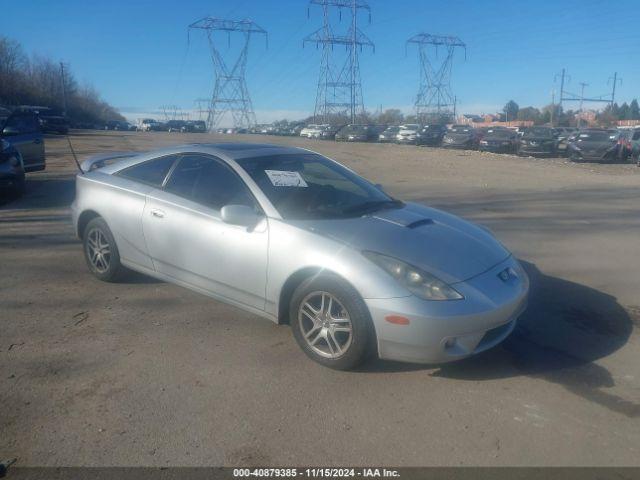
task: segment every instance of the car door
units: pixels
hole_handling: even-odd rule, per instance
[[[163,188],[154,189],[147,196],[143,220],[143,229],[149,254],[157,271],[178,281],[206,291],[217,296],[264,311],[267,267],[268,227],[267,219],[263,218],[255,227],[249,228],[225,223],[221,218],[220,209],[226,205],[245,205],[260,209],[246,185],[232,169],[219,159],[204,154],[190,154],[182,157],[173,168]]]
[[[45,169],[45,157],[44,142],[37,117],[31,113],[25,113],[19,112],[8,117],[3,127],[2,135],[8,141],[19,151],[23,159],[25,171],[36,171]]]

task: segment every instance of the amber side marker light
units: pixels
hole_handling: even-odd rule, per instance
[[[408,318],[402,316],[392,315],[387,315],[389,316],[385,316],[385,320],[390,323],[392,324],[399,325],[409,325],[410,321]]]

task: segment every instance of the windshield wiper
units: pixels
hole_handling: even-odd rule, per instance
[[[343,210],[343,213],[348,214],[354,214],[363,215],[367,213],[370,213],[384,209],[395,208],[400,208],[404,206],[404,204],[401,200],[391,199],[389,200],[384,200],[370,201],[355,205],[347,208]]]

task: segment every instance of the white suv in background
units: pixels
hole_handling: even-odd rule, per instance
[[[300,135],[301,137],[316,138],[320,138],[322,132],[325,128],[329,126],[324,124],[322,125],[314,124],[310,124],[301,130]]]
[[[399,143],[404,143],[415,144],[419,135],[420,125],[416,124],[406,124],[404,125],[400,125],[398,134],[396,136],[396,141]]]

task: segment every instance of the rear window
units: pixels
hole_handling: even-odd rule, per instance
[[[177,157],[176,155],[170,155],[141,163],[127,168],[117,173],[117,175],[136,181],[156,187],[160,187],[164,181],[166,176]]]

